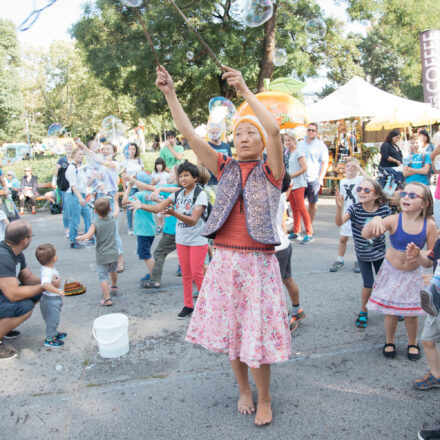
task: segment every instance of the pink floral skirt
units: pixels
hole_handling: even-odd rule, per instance
[[[421,307],[420,292],[423,287],[422,274],[422,268],[420,267],[412,271],[403,271],[397,269],[385,259],[376,277],[373,287],[371,296],[367,304],[367,308],[387,315],[408,316],[422,316],[426,314]]]
[[[288,314],[278,261],[274,254],[260,253],[245,253],[217,248],[207,271],[187,333],[186,340],[201,345],[210,351],[228,353],[231,360],[239,359],[250,367],[258,368],[263,364],[287,361],[291,352],[291,341],[288,318]]]

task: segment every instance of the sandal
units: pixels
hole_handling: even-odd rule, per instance
[[[101,302],[101,306],[109,307],[113,305],[112,299],[110,298],[106,298],[108,299],[102,299]]]
[[[385,343],[383,349],[383,355],[388,358],[392,359],[396,357],[395,344],[393,343]],[[385,351],[386,347],[393,347],[393,351]]]
[[[367,327],[368,319],[368,312],[366,312],[360,311],[357,317],[355,324],[357,329],[359,330],[363,330]]]
[[[408,359],[412,361],[416,361],[420,359],[421,357],[420,349],[418,345],[408,345],[407,348],[407,355]],[[410,348],[415,348],[419,352],[415,353],[410,353]]]
[[[117,286],[111,286],[110,289],[110,294],[113,296],[118,296],[118,290]]]

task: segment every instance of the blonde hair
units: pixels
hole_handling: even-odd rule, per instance
[[[208,184],[209,181],[211,177],[211,175],[207,168],[203,165],[202,164],[198,164],[197,166],[199,171],[198,183],[203,186],[207,184]]]
[[[419,182],[410,182],[406,183],[404,188],[409,185],[413,185],[419,187],[417,188],[421,188],[423,194],[422,195],[423,200],[427,203],[427,206],[422,209],[421,212],[421,217],[426,218],[431,217],[433,214],[433,203],[434,205],[433,198],[431,192],[427,186]]]
[[[353,157],[350,157],[345,160],[345,165],[346,165],[351,162],[353,162],[360,166],[360,162],[357,158]]]

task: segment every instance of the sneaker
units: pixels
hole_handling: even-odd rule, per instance
[[[70,248],[75,249],[83,249],[83,245],[76,241],[72,243],[70,243]]]
[[[360,273],[361,271],[358,263],[357,260],[354,264],[354,268],[353,269],[354,273]]]
[[[4,336],[4,339],[14,339],[20,336],[21,335],[20,331],[14,330],[12,330]]]
[[[301,244],[306,244],[312,242],[314,239],[312,235],[305,235],[301,242]]]
[[[296,314],[292,314],[290,320],[290,331],[293,332],[298,326],[300,321],[304,319],[306,316],[305,312],[300,308]]]
[[[45,338],[44,342],[44,346],[53,347],[59,347],[64,345],[64,343],[62,340],[58,340],[54,337],[55,338]]]
[[[147,281],[151,279],[151,277],[150,273],[147,273],[142,279],[141,277],[141,281]]]
[[[289,329],[292,334],[297,328],[298,328],[299,324],[297,320],[296,320],[292,317],[290,322]]]
[[[331,272],[336,272],[342,270],[342,269],[344,266],[344,262],[338,261],[336,261],[336,262],[332,264],[329,270]]]
[[[437,316],[440,311],[440,296],[438,291],[435,285],[431,283],[424,288],[420,293],[421,299],[421,305],[424,311],[429,314],[433,316]]]
[[[177,315],[177,319],[183,320],[184,319],[189,318],[192,314],[194,309],[184,306],[180,313]]]
[[[440,388],[440,377],[438,380],[430,371],[427,375],[421,378],[414,380],[413,383],[414,388],[420,390],[427,390],[433,388]]]
[[[418,432],[418,439],[421,440],[440,440],[440,430],[423,430]]]
[[[133,229],[128,229],[128,235],[134,235]]]
[[[62,340],[66,338],[67,337],[67,333],[62,332],[58,332],[56,336],[55,335],[55,339],[60,340]]]
[[[151,276],[148,272],[144,277],[140,279],[140,285],[142,288],[146,288],[149,287]]]
[[[299,233],[293,233],[289,234],[289,239],[296,240],[301,240],[302,238],[301,234]]]
[[[2,340],[0,340],[0,361],[3,360],[12,359],[18,356],[16,351],[4,345]]]
[[[182,275],[182,273],[180,265],[179,265],[177,269],[176,275],[177,277],[181,277]]]

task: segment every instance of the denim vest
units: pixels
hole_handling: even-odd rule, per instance
[[[247,229],[251,238],[259,243],[277,245],[281,243],[277,232],[276,219],[281,190],[275,187],[266,176],[263,169],[263,160],[259,162],[250,172],[243,189],[242,184],[241,170],[237,160],[232,159],[226,165],[219,182],[215,203],[201,235],[213,238],[215,234],[225,223],[239,197],[243,196]]]

